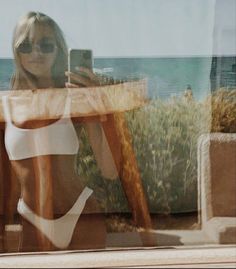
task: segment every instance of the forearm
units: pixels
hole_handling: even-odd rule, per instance
[[[114,179],[118,177],[118,173],[115,164],[112,154],[105,135],[102,127],[100,123],[94,122],[89,122],[91,123],[86,123],[85,126],[87,133],[88,133],[89,141],[93,150],[97,163],[100,169],[102,174],[105,178]]]

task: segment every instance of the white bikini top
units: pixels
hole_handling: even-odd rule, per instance
[[[42,127],[34,129],[24,129],[16,127],[12,122],[10,112],[9,105],[8,96],[2,96],[4,116],[7,123],[5,131],[5,144],[10,160],[20,160],[43,155],[70,155],[77,154],[79,147],[79,143],[77,135],[74,127],[69,115],[70,115],[70,105],[71,99],[67,97],[63,116],[55,122],[49,125]]]

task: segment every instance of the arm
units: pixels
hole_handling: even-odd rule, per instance
[[[120,160],[121,156],[120,152],[121,148],[118,142],[113,140],[117,137],[109,134],[114,133],[107,129],[115,128],[112,121],[112,127],[110,122],[103,124],[100,118],[100,122],[85,122],[85,129],[88,135],[89,141],[93,150],[95,158],[100,169],[103,177],[111,179],[114,179],[118,177],[117,167],[120,171]],[[79,72],[77,73],[66,72],[66,76],[70,77],[74,82],[74,84],[66,83],[66,87],[87,87],[100,85],[109,83],[114,84],[114,80],[98,76],[93,73],[92,70],[86,68],[80,67]],[[109,141],[110,145],[108,143],[107,138]],[[104,130],[106,133],[105,135]]]
[[[95,158],[100,169],[103,177],[111,179],[116,179],[118,176],[118,174],[114,160],[109,146],[101,124],[102,123],[92,122],[88,122],[85,124],[85,128],[88,134],[89,140],[95,156]]]

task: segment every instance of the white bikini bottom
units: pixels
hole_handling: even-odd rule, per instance
[[[20,215],[21,215],[32,224],[42,232],[52,243],[55,247],[62,249],[67,248],[71,241],[72,236],[77,222],[88,198],[89,198],[93,191],[89,187],[85,187],[75,203],[69,211],[63,216],[57,219],[52,220],[50,219],[45,219],[35,214],[25,203],[23,199],[19,199],[17,209]]]

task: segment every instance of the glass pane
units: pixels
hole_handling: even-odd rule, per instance
[[[49,1],[7,0],[0,9],[1,22],[0,27],[0,123],[0,252],[24,252],[149,247],[182,246],[210,244],[235,244],[236,216],[236,58],[236,1],[204,0],[184,0],[178,1],[156,0],[73,0]]]

